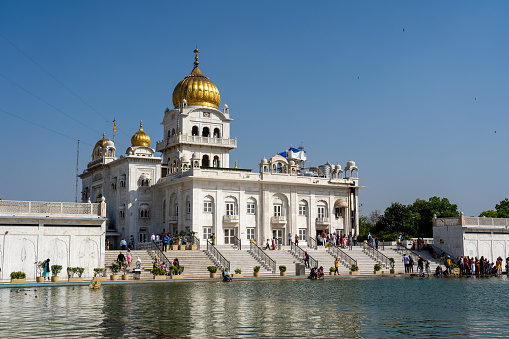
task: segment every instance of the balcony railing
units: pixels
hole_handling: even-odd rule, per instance
[[[238,223],[239,221],[239,216],[237,215],[223,215],[223,221],[229,223]]]
[[[286,224],[286,216],[272,216],[271,218],[271,222],[274,224]]]
[[[330,225],[330,218],[326,217],[321,217],[323,218],[316,218],[316,224],[319,225]]]
[[[0,200],[0,215],[32,214],[55,215],[79,215],[83,216],[87,215],[101,217],[101,212],[100,203],[75,203],[53,202],[25,201],[20,201]]]
[[[198,136],[182,135],[177,135],[163,140],[156,143],[156,151],[160,152],[166,148],[182,143],[196,144],[207,145],[212,145],[223,146],[231,149],[237,147],[237,140],[235,139],[219,138]]]
[[[177,223],[178,219],[178,216],[171,216],[168,218],[170,223]]]

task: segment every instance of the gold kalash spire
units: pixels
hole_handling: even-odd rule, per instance
[[[215,84],[207,77],[202,74],[199,68],[198,54],[200,52],[197,47],[194,51],[195,55],[194,67],[190,75],[186,77],[176,85],[172,96],[174,107],[179,107],[185,98],[188,106],[204,106],[218,108],[220,103],[220,94]]]
[[[139,131],[138,131],[132,136],[131,140],[131,144],[133,147],[140,146],[146,147],[150,147],[150,137],[143,131],[142,126],[142,121],[140,121],[140,126]]]

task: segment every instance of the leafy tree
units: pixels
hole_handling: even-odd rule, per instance
[[[505,200],[500,201],[500,203],[495,206],[497,213],[497,217],[500,218],[509,218],[509,199],[507,198],[503,199]]]
[[[495,210],[490,210],[484,211],[478,216],[480,217],[501,218],[509,218],[509,199],[505,198],[504,200],[500,201],[500,203],[495,205],[496,212]]]
[[[412,215],[412,223],[416,225],[413,236],[422,237],[432,237],[433,235],[432,227],[433,217],[435,214],[438,218],[449,217],[459,217],[456,204],[451,204],[447,198],[442,198],[435,196],[428,199],[428,201],[417,199],[411,207]]]
[[[358,240],[367,240],[368,236],[369,233],[372,232],[375,225],[378,220],[379,220],[380,216],[380,210],[376,210],[371,212],[369,216],[361,216],[359,219],[359,229]]]
[[[376,223],[373,232],[380,238],[387,239],[387,240],[391,239],[396,238],[398,233],[401,232],[405,235],[413,235],[414,231],[412,228],[411,218],[412,214],[411,213],[410,207],[397,202],[391,204],[391,206],[386,209],[384,213],[379,219]]]
[[[493,210],[486,210],[488,211],[484,211],[478,216],[481,217],[498,218],[498,216],[497,211]]]

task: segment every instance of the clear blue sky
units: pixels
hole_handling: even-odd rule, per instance
[[[200,69],[220,88],[221,104],[228,103],[232,119],[231,135],[238,138],[238,149],[231,153],[231,163],[237,159],[240,168],[258,169],[260,159],[303,143],[312,165],[338,162],[344,167],[349,158],[357,162],[362,185],[369,186],[361,191],[362,214],[367,215],[374,209],[384,210],[392,202],[411,203],[417,198],[446,197],[468,215],[477,215],[509,196],[507,144],[509,137],[508,118],[509,58],[509,1],[331,1],[323,2],[233,1],[229,2],[119,1],[1,1],[0,6],[0,33],[86,102],[82,102],[0,36],[0,101],[1,143],[0,191],[4,199],[25,200],[74,201],[75,185],[76,141],[33,125],[3,112],[8,112],[81,141],[79,163],[80,173],[91,159],[92,147],[105,131],[111,139],[113,118],[117,120],[117,155],[124,153],[141,119],[154,147],[163,136],[161,123],[165,107],[172,107],[171,96],[174,86],[192,70],[195,45],[200,48]],[[62,113],[9,82],[7,78],[62,111]]]

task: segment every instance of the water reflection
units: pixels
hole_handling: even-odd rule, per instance
[[[88,286],[54,287],[22,290],[0,289],[0,337],[62,337],[75,336],[79,337],[144,338],[177,337],[349,337],[354,338],[415,336],[419,337],[444,336],[505,337],[509,325],[505,312],[507,305],[505,296],[508,279],[504,278],[430,279],[384,278],[330,279],[323,281],[293,280],[259,281],[236,281],[228,284],[217,282],[192,283],[104,285],[98,290],[91,290]]]

